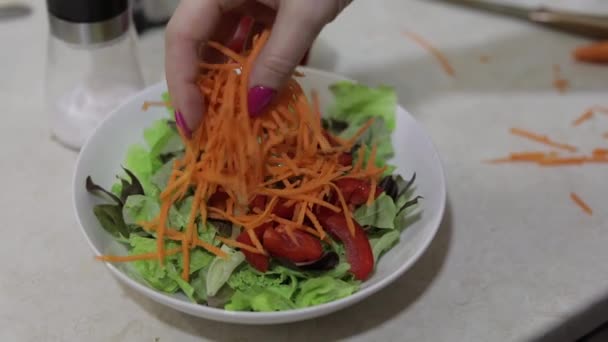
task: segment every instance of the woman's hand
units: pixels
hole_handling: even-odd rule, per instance
[[[254,31],[273,26],[271,36],[255,62],[250,79],[248,99],[249,110],[252,115],[258,115],[271,100],[276,92],[288,79],[324,26],[335,18],[351,1],[346,0],[182,0],[168,24],[166,34],[166,77],[173,105],[176,110],[176,121],[187,134],[199,124],[203,113],[203,99],[196,84],[198,72],[198,63],[201,58],[213,61],[219,57],[205,47],[205,43],[211,40],[226,44],[234,38],[240,19],[244,16],[252,16],[255,20]]]

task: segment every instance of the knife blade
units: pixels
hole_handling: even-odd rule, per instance
[[[608,39],[608,16],[599,16],[582,14],[571,12],[554,10],[542,7],[531,8],[522,6],[479,0],[435,0],[442,2],[469,7],[476,9],[508,16],[513,17],[550,28],[590,38],[601,39]]]

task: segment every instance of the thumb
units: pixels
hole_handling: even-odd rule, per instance
[[[282,1],[279,6],[276,19],[269,39],[254,63],[249,82],[248,105],[250,115],[258,117],[272,100],[277,91],[290,77],[298,64],[312,44],[325,24],[335,16],[330,6],[325,6],[313,1]]]

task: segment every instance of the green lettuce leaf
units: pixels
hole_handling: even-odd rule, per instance
[[[162,165],[159,159],[151,154],[145,147],[139,144],[135,144],[128,148],[124,163],[126,168],[133,172],[140,182],[144,189],[144,193],[149,196],[158,196],[159,190],[151,183],[151,177]]]
[[[170,293],[176,292],[179,288],[179,284],[168,275],[167,268],[160,265],[157,260],[137,260],[132,263],[137,272],[149,285],[158,290]],[[141,237],[136,235],[131,235],[129,242],[132,247],[128,255],[136,255],[146,253],[156,252],[156,248],[157,244],[155,239]],[[166,259],[167,263],[174,262],[177,256],[167,256]],[[167,242],[166,248],[173,248],[177,247],[177,244],[172,242]]]
[[[174,159],[172,158],[167,162],[160,167],[152,176],[150,180],[152,184],[156,186],[159,189],[165,189],[173,169],[173,165]]]
[[[395,229],[394,222],[397,212],[397,208],[392,199],[383,192],[370,206],[364,205],[358,208],[354,213],[354,218],[360,225],[386,229]]]
[[[201,221],[198,225],[198,231],[199,239],[213,245],[219,245],[219,240],[216,240],[215,237],[217,233],[217,229],[215,227],[212,223],[208,221],[205,227],[202,223]]]
[[[276,274],[264,274],[257,271],[248,265],[247,266],[234,273],[228,280],[228,285],[236,290],[246,290],[254,286],[267,287],[279,286],[285,279],[282,273],[277,276]]]
[[[182,279],[180,274],[177,270],[173,264],[169,263],[166,266],[167,272],[167,276],[176,282],[181,290],[191,301],[196,302],[196,300],[194,297],[194,288],[187,282]]]
[[[227,310],[232,311],[249,311],[264,312],[279,311],[295,309],[296,305],[289,299],[278,293],[269,289],[258,287],[254,287],[244,291],[236,291],[232,296],[229,302],[223,307]]]
[[[324,273],[323,275],[338,279],[341,279],[348,275],[348,271],[350,270],[350,264],[344,260],[342,260],[335,268],[329,271]]]
[[[168,217],[169,225],[174,228],[180,231],[184,229],[188,222],[190,212],[193,200],[193,196],[189,196],[180,202],[182,203],[175,204],[170,208]]]
[[[133,225],[141,221],[149,221],[155,218],[160,213],[160,205],[157,198],[141,195],[134,195],[127,197],[127,198],[122,211],[122,215],[126,224]]]
[[[161,99],[162,97],[163,102],[167,103],[171,103],[171,100],[168,92],[165,92],[161,94]],[[170,106],[166,106],[166,108],[171,115],[173,115],[174,109],[173,107],[169,105]]]
[[[172,151],[167,151],[166,147],[171,142],[174,146],[176,139],[179,141],[181,140],[178,133],[172,128],[168,124],[166,119],[161,119],[156,121],[149,127],[144,130],[144,138],[150,149],[151,156],[156,157],[163,153],[174,152]],[[176,148],[181,149],[183,145],[180,143]]]
[[[313,278],[307,280],[301,283],[300,290],[296,296],[295,301],[296,306],[302,308],[322,304],[346,297],[357,291],[359,287],[359,282],[354,281],[350,282],[326,276]]]
[[[330,88],[334,96],[334,104],[330,107],[328,123],[334,123],[329,125],[330,130],[336,127],[340,130],[333,130],[344,138],[351,138],[370,118],[375,118],[374,122],[358,141],[364,151],[364,163],[366,164],[371,152],[371,146],[376,145],[377,149],[375,164],[379,167],[385,166],[387,161],[395,155],[391,139],[391,134],[396,126],[396,119],[397,97],[393,88],[384,86],[375,87],[369,87],[348,81],[343,81],[333,84]],[[389,174],[395,170],[394,166],[389,166],[385,174]],[[335,123],[344,123],[339,126]]]
[[[201,248],[196,248],[190,251],[190,266],[189,273],[192,274],[196,273],[198,271],[207,267],[211,264],[215,257],[215,256],[205,250]],[[177,262],[179,266],[179,268],[183,270],[183,256],[180,252],[176,257]]]
[[[370,243],[374,257],[375,262],[377,263],[381,255],[385,252],[392,248],[399,240],[401,231],[397,230],[393,230],[387,232],[379,237],[369,239]]]
[[[383,118],[389,131],[392,132],[396,126],[396,119],[395,114],[396,110],[397,98],[396,94],[393,88],[385,86],[374,87],[370,87],[348,81],[341,81],[330,86],[330,90],[334,96],[334,102],[329,111],[329,116],[336,119],[343,120],[354,126],[359,126],[365,123],[369,118],[374,117]]]
[[[283,296],[289,300],[297,289],[298,281],[294,273],[283,267],[276,269],[270,272],[262,273],[247,265],[247,266],[234,273],[228,280],[228,285],[236,290],[245,291],[254,287],[264,288]]]
[[[123,239],[129,238],[130,232],[124,221],[120,205],[114,204],[101,204],[96,206],[92,209],[97,219],[100,223],[102,227],[115,238],[121,241],[126,241]]]
[[[207,301],[206,279],[205,277],[206,273],[206,269],[202,269],[197,272],[191,277],[190,285],[191,285],[194,291],[193,296],[197,302],[201,303]]]
[[[391,130],[386,126],[385,122],[382,118],[377,118],[366,132],[359,138],[358,143],[363,146],[360,148],[365,148],[364,158],[364,162],[366,165],[371,153],[371,147],[375,144],[377,149],[376,154],[376,166],[381,167],[385,165],[387,160],[394,156],[394,150],[391,138]],[[351,139],[361,127],[361,125],[351,124],[347,129],[340,134],[340,136],[346,139]],[[357,157],[357,153],[355,153],[355,157]]]
[[[227,259],[216,257],[214,258],[209,267],[206,278],[207,296],[214,296],[227,281],[233,272],[245,259],[244,253],[235,251],[224,245],[221,249],[230,255]]]

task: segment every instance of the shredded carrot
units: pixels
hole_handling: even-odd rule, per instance
[[[445,72],[450,76],[454,76],[455,72],[446,56],[442,53],[429,42],[421,36],[413,32],[405,31],[407,32],[403,32],[404,35],[425,49],[435,57],[442,67]]]
[[[263,254],[262,251],[255,247],[230,239],[222,237],[217,237],[218,240],[227,245],[233,247],[238,248],[254,253],[259,254]]]
[[[145,101],[142,105],[142,111],[147,111],[151,106],[170,107],[171,105],[170,103],[162,101]]]
[[[593,212],[590,206],[587,205],[576,193],[572,192],[571,191],[570,196],[571,200],[578,206],[587,214],[591,216],[593,213]]]
[[[352,214],[345,200],[341,190],[334,184],[330,182],[330,185],[336,192],[338,196],[339,200],[342,205],[344,215],[346,219],[347,225],[351,235],[355,235],[355,229],[353,221]]]
[[[158,256],[158,252],[152,252],[150,253],[146,253],[135,255],[120,256],[114,255],[105,255],[97,256],[96,259],[101,261],[112,262],[127,262],[141,260],[155,260]],[[173,255],[178,253],[181,249],[180,247],[176,247],[165,251],[165,255]]]
[[[577,147],[571,145],[559,143],[552,140],[545,135],[538,134],[525,130],[517,128],[511,128],[511,133],[525,138],[557,148],[565,150],[571,152],[577,152]]]
[[[198,237],[193,240],[195,246],[197,246],[201,247],[215,255],[222,258],[226,259],[228,258],[228,254],[219,248],[199,239],[198,240]]]
[[[593,110],[589,109],[590,110],[587,110],[582,114],[575,120],[574,120],[572,124],[573,126],[577,126],[581,124],[586,121],[590,120],[593,116],[594,113]]]

